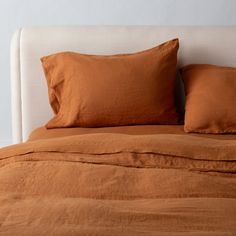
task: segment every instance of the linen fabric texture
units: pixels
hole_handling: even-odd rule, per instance
[[[72,127],[98,127],[147,124],[178,124],[178,116],[176,109],[174,96],[176,77],[177,53],[179,46],[179,42],[177,38],[153,48],[136,53],[105,56],[89,55],[72,52],[64,52],[44,57],[41,59],[48,85],[49,100],[55,115],[46,125],[47,128]]]
[[[184,66],[181,70],[182,77],[184,82],[186,98],[185,115],[185,121],[184,130],[187,132],[210,133],[236,133],[236,68],[215,66],[216,65],[195,65]]]

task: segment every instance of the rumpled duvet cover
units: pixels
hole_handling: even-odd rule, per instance
[[[114,235],[150,236],[155,235],[161,236],[188,235],[236,235],[236,135],[190,135],[182,133],[180,127],[171,127],[144,126],[138,127],[99,129],[91,129],[87,130],[79,129],[46,131],[43,128],[32,134],[28,142],[0,149],[0,235],[99,235],[103,236]]]

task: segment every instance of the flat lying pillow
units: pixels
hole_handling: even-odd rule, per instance
[[[41,59],[48,85],[50,103],[53,109],[55,116],[46,125],[47,128],[69,127],[96,127],[147,124],[177,124],[178,122],[174,98],[174,91],[176,76],[177,53],[179,45],[178,39],[174,39],[151,49],[136,53],[107,56],[88,55],[72,52],[64,52],[44,57]]]
[[[186,132],[213,133],[232,133],[236,132],[236,68],[224,67],[209,65],[188,65],[180,70],[184,83],[186,96],[185,117],[185,123],[184,128]]]

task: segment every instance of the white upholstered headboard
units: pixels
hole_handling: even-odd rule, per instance
[[[18,30],[13,37],[11,48],[12,114],[13,138],[14,143],[25,141],[32,129],[43,125],[53,115],[48,102],[46,83],[41,66],[40,59],[42,56],[61,51],[79,51],[83,53],[96,54],[111,54],[118,53],[133,52],[151,47],[170,39],[178,37],[180,40],[179,65],[194,63],[208,63],[229,66],[236,66],[236,27],[189,27],[143,26],[75,26],[71,27],[56,27],[24,28]]]

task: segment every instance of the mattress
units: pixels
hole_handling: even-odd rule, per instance
[[[32,132],[27,142],[1,149],[0,156],[0,233],[6,235],[38,235],[167,235],[235,235],[236,229],[236,135],[212,135],[184,134],[182,126],[127,126],[125,127],[47,129],[41,127]]]

